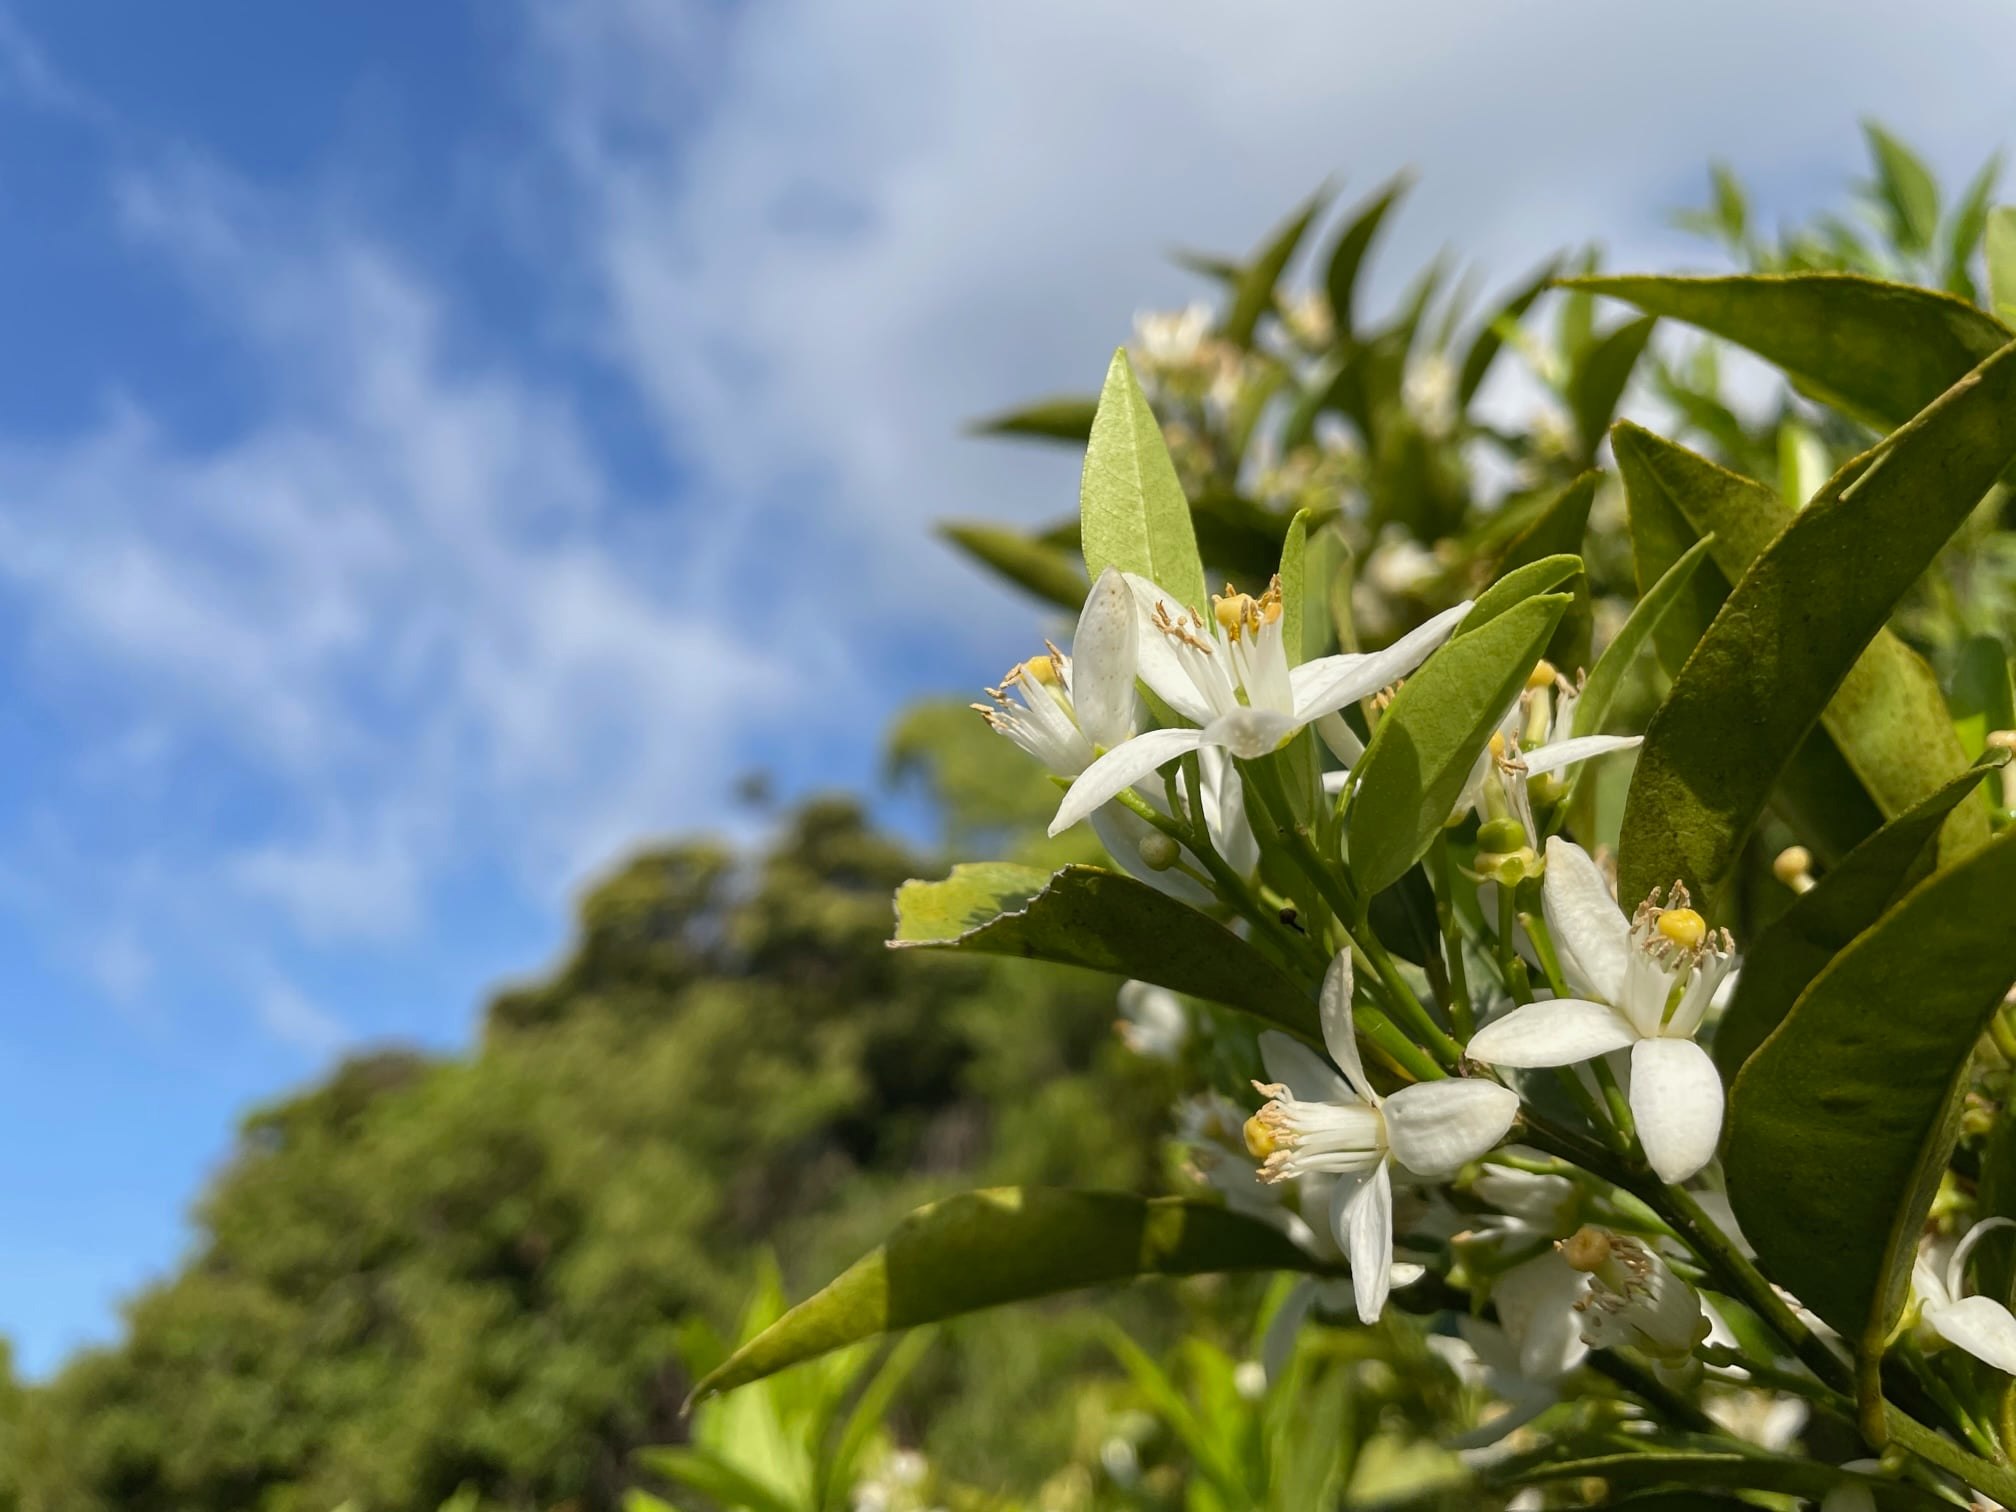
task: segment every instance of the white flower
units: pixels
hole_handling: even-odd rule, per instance
[[[1341,953],[1328,971],[1321,994],[1320,1020],[1325,1043],[1341,1075],[1313,1057],[1296,1090],[1280,1083],[1259,1085],[1270,1100],[1246,1124],[1247,1147],[1262,1163],[1261,1179],[1276,1182],[1319,1173],[1336,1177],[1330,1208],[1332,1229],[1350,1261],[1355,1302],[1361,1322],[1377,1321],[1389,1292],[1393,1257],[1393,1164],[1415,1177],[1443,1178],[1491,1148],[1507,1133],[1518,1111],[1517,1096],[1494,1083],[1472,1079],[1445,1079],[1410,1085],[1383,1099],[1367,1080],[1354,1035],[1351,1003],[1353,979],[1349,953]]]
[[[1213,311],[1208,304],[1197,302],[1177,311],[1141,311],[1135,315],[1135,352],[1144,360],[1143,365],[1157,368],[1182,366],[1193,361],[1210,333],[1213,322]]]
[[[1643,737],[1610,735],[1572,736],[1573,716],[1581,691],[1561,677],[1552,664],[1542,659],[1529,677],[1525,688],[1506,711],[1487,746],[1474,765],[1452,819],[1474,810],[1481,816],[1517,818],[1529,838],[1537,833],[1531,808],[1532,784],[1539,778],[1543,787],[1542,796],[1552,801],[1561,795],[1557,787],[1545,781],[1554,774],[1592,757],[1638,747]]]
[[[1954,1248],[1943,1275],[1922,1255],[1913,1265],[1913,1287],[1919,1300],[1920,1318],[1938,1337],[2005,1373],[2016,1374],[2016,1319],[2007,1307],[1989,1297],[1964,1295],[1966,1261],[1980,1239],[1999,1227],[2016,1227],[2016,1221],[1998,1216],[1976,1223]]]
[[[1587,1226],[1560,1243],[1560,1253],[1570,1267],[1589,1276],[1588,1290],[1575,1305],[1584,1341],[1593,1348],[1635,1347],[1662,1364],[1684,1363],[1712,1329],[1694,1289],[1674,1274],[1663,1258],[1636,1238]]]
[[[1129,1050],[1146,1059],[1173,1061],[1179,1057],[1189,1034],[1189,1017],[1180,1000],[1167,989],[1145,982],[1130,980],[1122,985],[1117,995],[1120,1016],[1115,1025],[1116,1033]]]
[[[1133,740],[1140,714],[1135,688],[1139,617],[1135,595],[1119,572],[1108,567],[1090,590],[1078,621],[1070,656],[1049,645],[1047,653],[1016,665],[988,695],[990,702],[973,704],[995,731],[1017,743],[1055,777],[1076,779],[1107,750]],[[1146,861],[1142,841],[1175,849],[1147,820],[1112,801],[1130,782],[1110,789],[1090,817],[1095,833],[1114,860],[1132,874],[1190,903],[1209,902],[1211,894],[1184,875]],[[1205,823],[1215,847],[1235,871],[1248,872],[1257,863],[1258,849],[1244,814],[1243,794],[1236,769],[1220,752],[1207,752],[1200,771]],[[1138,796],[1159,812],[1168,812],[1164,794],[1144,789]]]
[[[1137,631],[1137,675],[1167,704],[1196,727],[1150,730],[1110,746],[1074,781],[1048,831],[1059,834],[1159,768],[1190,751],[1220,749],[1239,759],[1256,759],[1277,750],[1305,726],[1383,688],[1410,671],[1449,636],[1471,608],[1467,602],[1437,616],[1380,652],[1336,654],[1290,668],[1284,639],[1281,595],[1278,580],[1259,598],[1232,592],[1213,598],[1213,616],[1208,624],[1194,611],[1174,610],[1161,590],[1146,579],[1127,577],[1148,622]]]
[[[1465,1053],[1485,1064],[1524,1068],[1565,1066],[1624,1049],[1631,1050],[1630,1103],[1640,1139],[1654,1171],[1666,1182],[1684,1181],[1713,1159],[1725,1104],[1722,1083],[1709,1055],[1691,1039],[1733,962],[1733,945],[1726,931],[1711,931],[1677,883],[1663,908],[1656,891],[1628,922],[1612,899],[1594,861],[1579,847],[1556,836],[1548,840],[1543,909],[1568,986],[1584,997],[1543,1000],[1516,1009],[1477,1032]]]

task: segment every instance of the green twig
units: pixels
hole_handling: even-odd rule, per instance
[[[1476,1030],[1475,1012],[1468,985],[1461,926],[1454,901],[1453,870],[1449,856],[1446,832],[1436,834],[1428,854],[1429,868],[1435,894],[1437,920],[1442,939],[1442,950],[1449,987],[1447,999],[1458,1040],[1466,1044]]]

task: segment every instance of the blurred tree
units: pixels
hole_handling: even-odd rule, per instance
[[[123,1343],[83,1355],[16,1409],[0,1388],[0,1475],[17,1474],[19,1505],[41,1512],[432,1507],[466,1484],[499,1507],[614,1507],[636,1446],[677,1441],[685,1382],[675,1350],[682,1319],[732,1316],[758,1244],[774,1244],[800,1283],[822,1276],[896,1213],[977,1177],[1131,1184],[1152,1177],[1167,1089],[1113,1041],[1109,990],[1062,973],[1008,991],[988,965],[901,959],[885,949],[891,891],[918,863],[845,801],[822,800],[789,815],[767,852],[747,858],[703,841],[643,853],[585,895],[575,948],[552,974],[494,999],[478,1052],[456,1061],[393,1050],[357,1056],[316,1087],[248,1118],[234,1159],[198,1206],[198,1247],[180,1271],[133,1302]],[[969,1455],[988,1474],[1042,1446],[1047,1373],[1090,1336],[1067,1332],[1030,1360],[1012,1325],[989,1322],[957,1334],[918,1379],[989,1416]],[[928,738],[910,752],[921,773],[938,769]]]

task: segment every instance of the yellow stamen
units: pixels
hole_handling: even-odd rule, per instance
[[[1678,908],[1662,911],[1655,927],[1664,938],[1685,949],[1695,949],[1706,939],[1707,925],[1701,914],[1690,908]]]
[[[1543,658],[1535,666],[1526,680],[1525,686],[1529,691],[1553,686],[1558,676],[1556,668],[1547,660]]]
[[[1494,759],[1502,760],[1506,753],[1506,741],[1502,732],[1494,731],[1489,740],[1488,745],[1489,752]]]
[[[1060,686],[1060,680],[1054,659],[1048,655],[1038,655],[1023,662],[1017,670],[1017,674],[1037,684],[1052,687]]]

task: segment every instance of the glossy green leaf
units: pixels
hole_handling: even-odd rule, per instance
[[[1378,722],[1358,766],[1347,824],[1351,868],[1362,891],[1371,895],[1393,885],[1421,858],[1445,825],[1480,752],[1540,656],[1571,598],[1551,593],[1518,604],[1475,629],[1464,628],[1405,681]]]
[[[1790,517],[1776,499],[1762,493],[1754,483],[1626,421],[1612,428],[1613,449],[1625,484],[1636,571],[1642,594],[1705,532],[1717,536],[1717,547],[1737,578]],[[1883,816],[1824,728],[1810,733],[1795,749],[1771,799],[1811,849],[1827,861],[1837,860],[1878,827]],[[1676,677],[1730,592],[1730,579],[1713,559],[1703,565],[1653,633],[1659,657],[1668,674]],[[1733,552],[1722,539],[1725,534],[1736,538]],[[1701,523],[1682,510],[1682,498]]]
[[[1582,574],[1584,565],[1580,556],[1565,553],[1539,559],[1505,573],[1479,595],[1456,633],[1460,636],[1479,629],[1508,610],[1541,594],[1548,593]]]
[[[1068,866],[1052,874],[1006,862],[958,865],[943,882],[908,881],[896,894],[897,931],[892,946],[950,949],[1040,959],[1146,981],[1238,1008],[1302,1036],[1314,1035],[1316,1022],[1313,994],[1252,946],[1203,914],[1130,877],[1088,866]]]
[[[1385,187],[1356,210],[1339,235],[1327,263],[1325,285],[1336,334],[1340,341],[1355,333],[1355,290],[1367,253],[1388,213],[1411,186],[1410,175],[1395,176]]]
[[[1868,1354],[1878,1350],[1903,1305],[1922,1225],[1958,1133],[1958,1110],[1968,1059],[2016,973],[2016,929],[2010,928],[2010,898],[2016,895],[2016,831],[2007,831],[1965,859],[1922,882],[1829,962],[1745,1065],[1732,1088],[1725,1156],[1731,1203],[1765,1270]]]
[[[1689,323],[1747,348],[1775,364],[1807,391],[1885,429],[1905,422],[2010,339],[2010,332],[1981,310],[1951,295],[1842,272],[1709,277],[1595,276],[1572,280],[1577,287],[1624,300],[1644,311]]]
[[[1652,641],[1665,618],[1682,600],[1713,544],[1712,533],[1685,549],[1642,595],[1623,625],[1593,666],[1574,710],[1572,733],[1578,736],[1599,733],[1639,653]]]
[[[1939,1512],[1949,1504],[1919,1487],[1897,1480],[1849,1471],[1819,1461],[1772,1456],[1747,1448],[1737,1450],[1649,1448],[1642,1451],[1560,1459],[1524,1470],[1519,1479],[1532,1485],[1600,1478],[1616,1490],[1671,1486],[1761,1491],[1819,1500],[1836,1486],[1862,1488],[1881,1512]],[[1618,1507],[1643,1505],[1635,1499]]]
[[[1971,263],[1981,245],[2001,168],[2001,156],[1998,152],[1991,155],[1968,186],[1951,220],[1945,258],[1945,288],[1957,296],[1974,302],[1979,294],[1972,275]]]
[[[695,1387],[694,1400],[720,1394],[861,1339],[990,1307],[1154,1275],[1179,1276],[1233,1271],[1318,1269],[1317,1264],[1276,1229],[1215,1205],[1174,1198],[1144,1199],[1130,1194],[1014,1187],[966,1193],[919,1209],[904,1220],[883,1244],[737,1351]]]
[[[1460,408],[1467,410],[1503,348],[1508,333],[1519,323],[1533,303],[1551,284],[1560,265],[1557,260],[1546,263],[1529,281],[1516,289],[1497,310],[1474,340],[1466,353],[1459,373],[1457,393]]]
[[[1975,789],[1979,779],[1969,770],[1882,827],[1842,858],[1745,949],[1735,993],[1715,1033],[1714,1056],[1726,1080],[1732,1080],[1749,1057],[1778,1026],[1797,999],[1826,964],[1932,868],[1936,849],[1933,842],[1949,811]]]
[[[1074,611],[1081,607],[1089,591],[1089,583],[1078,561],[1066,553],[1008,528],[977,522],[945,521],[936,527],[943,537],[993,571],[1043,600]]]
[[[1091,430],[1081,484],[1081,537],[1088,577],[1094,579],[1108,565],[1147,577],[1186,605],[1201,606],[1206,602],[1205,583],[1190,511],[1158,423],[1123,350],[1115,352]]]
[[[1885,442],[1872,462],[1851,464],[1752,562],[1689,659],[1651,723],[1634,772],[1620,839],[1620,897],[1642,897],[1654,886],[1683,877],[1704,896],[1721,882],[1790,758],[1852,671],[1896,604],[2016,453],[2016,345],[2011,345]],[[1888,807],[1895,813],[1953,773],[1948,769]],[[1926,743],[1951,733],[1944,717],[1914,731]],[[1872,784],[1873,767],[1860,748],[1848,757],[1866,784]]]
[[[1250,347],[1260,319],[1273,306],[1277,284],[1309,227],[1330,196],[1327,187],[1314,194],[1275,233],[1241,273],[1235,285],[1233,297],[1221,327],[1221,335],[1236,346]]]
[[[1984,253],[1988,270],[1990,301],[1997,316],[2004,324],[2016,325],[2016,207],[2001,207],[1992,211],[1988,218],[1984,238]]]
[[[1656,325],[1657,315],[1646,315],[1618,326],[1595,340],[1569,377],[1566,396],[1585,460],[1593,457],[1615,416],[1625,389]]]
[[[1876,169],[1875,190],[1879,201],[1889,213],[1892,237],[1900,249],[1910,252],[1923,252],[1933,245],[1940,221],[1940,198],[1936,180],[1924,162],[1905,144],[1874,121],[1864,121],[1863,129]]]
[[[1057,396],[971,423],[969,430],[975,434],[1025,437],[1084,445],[1090,436],[1099,400],[1083,396]]]

